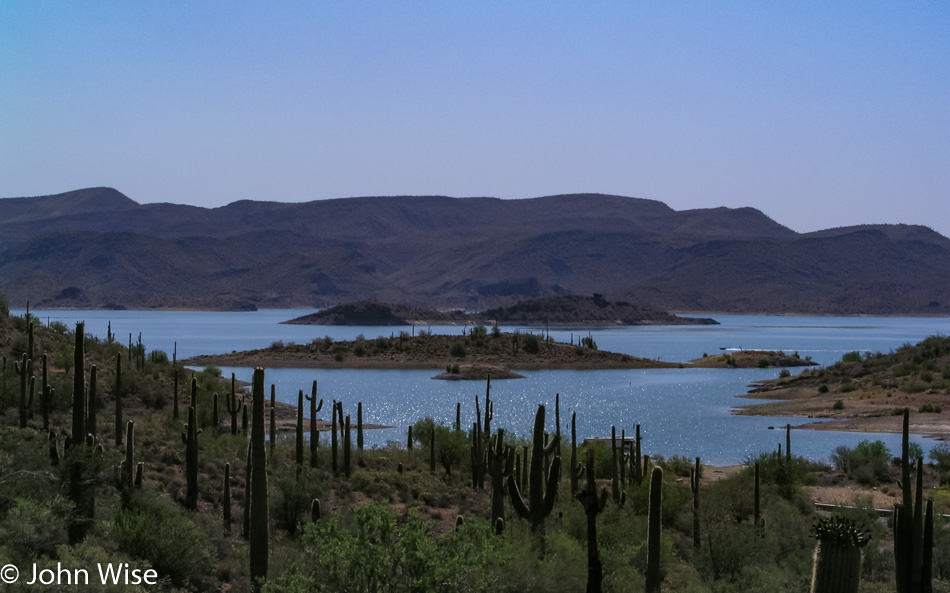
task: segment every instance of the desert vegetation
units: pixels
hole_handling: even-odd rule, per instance
[[[839,470],[796,457],[790,436],[783,450],[763,452],[716,480],[700,460],[653,455],[638,426],[612,428],[612,441],[578,442],[573,418],[562,417],[557,394],[537,407],[533,432],[519,436],[505,430],[507,411],[495,405],[488,380],[484,396],[458,405],[452,426],[422,418],[407,430],[407,440],[371,449],[363,448],[361,404],[337,401],[316,384],[299,387],[294,428],[277,434],[273,390],[268,398],[265,370],[257,369],[249,390],[226,379],[214,366],[197,373],[182,368],[175,354],[149,352],[140,341],[85,336],[82,325],[45,327],[30,316],[12,317],[0,314],[0,461],[0,565],[14,564],[24,574],[32,564],[85,570],[99,563],[125,563],[139,571],[155,570],[157,585],[105,585],[100,590],[145,591],[580,591],[823,591],[816,567],[835,562],[835,546],[859,550],[850,579],[866,591],[921,591],[903,583],[933,582],[934,590],[947,590],[950,573],[950,539],[939,515],[950,509],[950,491],[934,489],[949,471],[945,447],[933,450],[929,467],[906,443],[895,462],[888,453],[848,457],[848,467]],[[820,521],[809,490],[817,484],[853,484],[866,457],[873,458],[875,484],[901,502],[893,532],[865,499],[833,512],[833,522]],[[305,405],[312,416],[322,409],[332,415],[329,436],[303,421]],[[934,492],[933,502],[924,502],[923,492]],[[4,590],[27,590],[22,582]]]

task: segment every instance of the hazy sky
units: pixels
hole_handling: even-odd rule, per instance
[[[35,196],[94,186],[112,186],[139,202],[170,202],[217,206],[241,199],[297,201],[366,195],[427,194],[521,198],[562,193],[599,192],[661,200],[676,209],[753,206],[797,231],[864,223],[893,222],[924,224],[950,236],[950,1],[650,1],[598,2],[440,1],[316,2],[170,1],[136,2],[0,0],[0,197]]]

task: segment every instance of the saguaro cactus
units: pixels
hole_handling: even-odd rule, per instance
[[[269,443],[271,458],[273,458],[273,456],[276,438],[276,420],[275,415],[276,389],[274,384],[271,384],[270,395],[270,418]]]
[[[72,432],[69,444],[73,452],[73,460],[70,464],[70,482],[69,493],[77,511],[68,528],[68,540],[71,545],[81,542],[93,520],[95,502],[93,493],[87,484],[82,453],[76,452],[85,446],[86,438],[85,424],[86,416],[85,412],[86,396],[84,380],[85,368],[84,345],[84,323],[80,322],[76,324],[74,355],[74,383],[72,421]]]
[[[363,429],[363,406],[361,401],[358,402],[357,415],[357,449],[362,452],[364,448]]]
[[[660,592],[660,584],[661,512],[663,470],[658,466],[653,468],[651,476],[648,527],[648,551],[645,589],[647,593]]]
[[[333,409],[331,428],[331,468],[335,476],[338,475],[338,442],[339,438],[338,433],[338,415],[341,422],[342,420],[342,403],[334,401],[332,405]]]
[[[28,384],[29,378],[32,374],[32,359],[29,359],[26,353],[23,353],[22,358],[20,362],[14,361],[14,369],[20,378],[20,395],[18,408],[19,416],[19,428],[26,428],[28,419],[27,408],[27,402]]]
[[[508,476],[508,487],[509,495],[516,513],[522,518],[531,522],[532,529],[536,531],[543,530],[544,519],[551,513],[556,498],[558,481],[560,476],[560,456],[555,456],[549,471],[547,483],[545,488],[543,472],[545,455],[558,451],[559,439],[555,436],[549,443],[547,449],[544,445],[544,423],[545,413],[543,404],[538,406],[533,433],[533,445],[529,479],[529,498],[527,504],[521,495],[517,483],[513,476]]]
[[[303,466],[304,447],[303,440],[303,407],[304,395],[303,390],[298,390],[297,412],[295,434],[295,459],[298,469]]]
[[[114,389],[115,409],[115,439],[117,448],[122,445],[122,418],[121,383],[121,362],[122,358],[120,353],[116,353],[116,360],[115,385]],[[176,404],[177,402],[177,371],[176,373]],[[177,415],[174,417],[177,419]]]
[[[350,425],[351,421],[350,415],[346,415],[343,426],[343,430],[344,434],[343,439],[343,459],[344,473],[345,477],[349,478],[351,474],[351,452],[352,446],[351,433],[351,429]],[[342,415],[342,407],[341,409],[341,417]]]
[[[231,529],[231,490],[230,467],[230,463],[225,463],[224,472],[223,498],[222,502],[223,514],[223,524],[225,533],[230,533]]]
[[[699,552],[701,541],[700,533],[699,504],[700,480],[701,468],[700,457],[695,457],[695,468],[690,470],[690,487],[693,497],[693,547],[695,552]]]
[[[197,436],[199,432],[197,425],[197,417],[195,408],[192,404],[188,411],[188,421],[182,434],[182,438],[183,442],[186,446],[185,459],[186,468],[185,472],[186,476],[186,495],[184,503],[187,508],[192,509],[197,508],[198,488],[198,455]],[[193,389],[195,389],[195,379],[193,379]]]
[[[491,478],[491,524],[496,525],[498,519],[504,519],[504,484],[507,477],[513,474],[513,449],[504,444],[504,430],[499,428],[495,439],[490,439],[487,452],[487,463],[489,474]]]
[[[918,457],[916,471],[916,492],[912,491],[911,484],[909,453],[909,410],[905,408],[903,415],[901,466],[901,485],[904,503],[895,505],[893,527],[897,593],[926,593],[932,590],[933,524],[932,500],[928,500],[925,515],[923,501],[923,460]]]
[[[319,438],[320,434],[317,428],[317,415],[323,407],[323,400],[321,397],[317,402],[317,397],[318,385],[316,380],[313,379],[311,395],[306,397],[310,405],[310,417],[309,421],[310,439],[309,447],[310,451],[310,466],[315,469],[318,465],[318,456]],[[274,430],[273,407],[271,419],[273,432]],[[272,393],[272,407],[273,405],[273,391]]]
[[[815,549],[811,593],[857,593],[860,585],[861,559],[861,548],[868,544],[870,537],[855,526],[853,522],[846,519],[834,517],[830,518],[820,518],[813,529],[813,533],[818,541]]]
[[[576,427],[576,412],[572,412],[571,431],[571,447],[570,470],[570,476],[571,492],[573,496],[577,496],[579,489],[579,469],[577,461]]]
[[[268,568],[268,491],[266,466],[264,411],[264,369],[256,368],[253,375],[252,399],[253,415],[251,430],[251,446],[252,468],[249,548],[251,585],[254,592],[260,591],[267,576]]]
[[[598,494],[594,476],[595,454],[593,448],[587,448],[587,488],[576,495],[577,500],[582,504],[587,518],[588,552],[588,572],[587,593],[600,593],[602,589],[602,566],[599,556],[596,527],[596,516],[603,511],[607,503],[608,495],[606,487]]]
[[[179,420],[179,405],[178,401],[179,383],[179,375],[177,361],[177,343],[176,341],[173,353],[173,361],[172,365],[173,369],[173,420]],[[117,363],[117,369],[119,368]]]
[[[620,504],[621,492],[619,482],[619,478],[618,455],[616,437],[616,426],[611,426],[611,452],[612,456],[611,473],[611,480],[612,496],[615,504]]]
[[[235,388],[235,375],[233,372],[231,378],[230,392],[226,398],[227,409],[231,417],[231,434],[236,435],[238,431],[238,415],[244,407],[244,400],[238,401]]]
[[[127,425],[126,434],[126,443],[125,441],[126,451],[125,460],[121,463],[122,470],[121,474],[122,478],[122,488],[130,488],[133,482],[134,450],[134,420],[129,420]]]
[[[87,410],[86,433],[95,435],[97,427],[96,423],[97,419],[97,410],[98,406],[97,395],[97,366],[93,364],[90,368],[90,373],[88,390],[87,395]]]

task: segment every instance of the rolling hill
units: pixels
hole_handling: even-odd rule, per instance
[[[317,307],[366,298],[438,308],[486,309],[516,299],[595,292],[644,307],[665,310],[831,314],[950,314],[950,240],[925,227],[900,225],[861,226],[798,234],[751,208],[676,211],[657,201],[595,194],[562,195],[518,200],[429,196],[363,197],[295,203],[244,200],[214,209],[172,204],[139,204],[112,188],[93,188],[52,196],[0,199],[0,289],[14,305],[61,307],[208,308]]]

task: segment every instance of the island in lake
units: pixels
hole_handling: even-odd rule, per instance
[[[759,382],[745,398],[774,400],[767,403],[739,407],[735,412],[742,415],[778,416],[831,419],[823,422],[808,422],[802,427],[821,430],[900,433],[902,429],[902,410],[907,407],[910,411],[910,431],[940,439],[950,439],[950,337],[931,337],[915,345],[906,345],[889,354],[852,352],[844,355],[840,361],[826,368],[804,370],[802,374]]]
[[[639,325],[711,325],[719,323],[712,319],[684,317],[619,301],[609,301],[596,292],[593,296],[563,295],[515,301],[507,305],[476,312],[467,312],[459,310],[439,311],[395,303],[384,303],[368,300],[341,304],[321,311],[292,319],[283,323],[302,325],[398,326],[405,325],[490,325],[576,326]]]
[[[530,333],[509,333],[477,326],[465,329],[458,335],[437,335],[423,331],[393,333],[390,337],[336,341],[332,337],[317,338],[307,344],[298,344],[277,342],[264,349],[192,357],[182,362],[192,366],[216,365],[220,366],[318,368],[391,369],[444,369],[450,375],[454,366],[478,369],[489,368],[493,378],[502,378],[502,372],[512,368],[529,370],[546,369],[597,369],[682,368],[682,364],[635,357],[627,354],[599,350],[595,341],[588,336],[573,344],[561,342]],[[483,373],[479,372],[470,378],[483,378]]]

